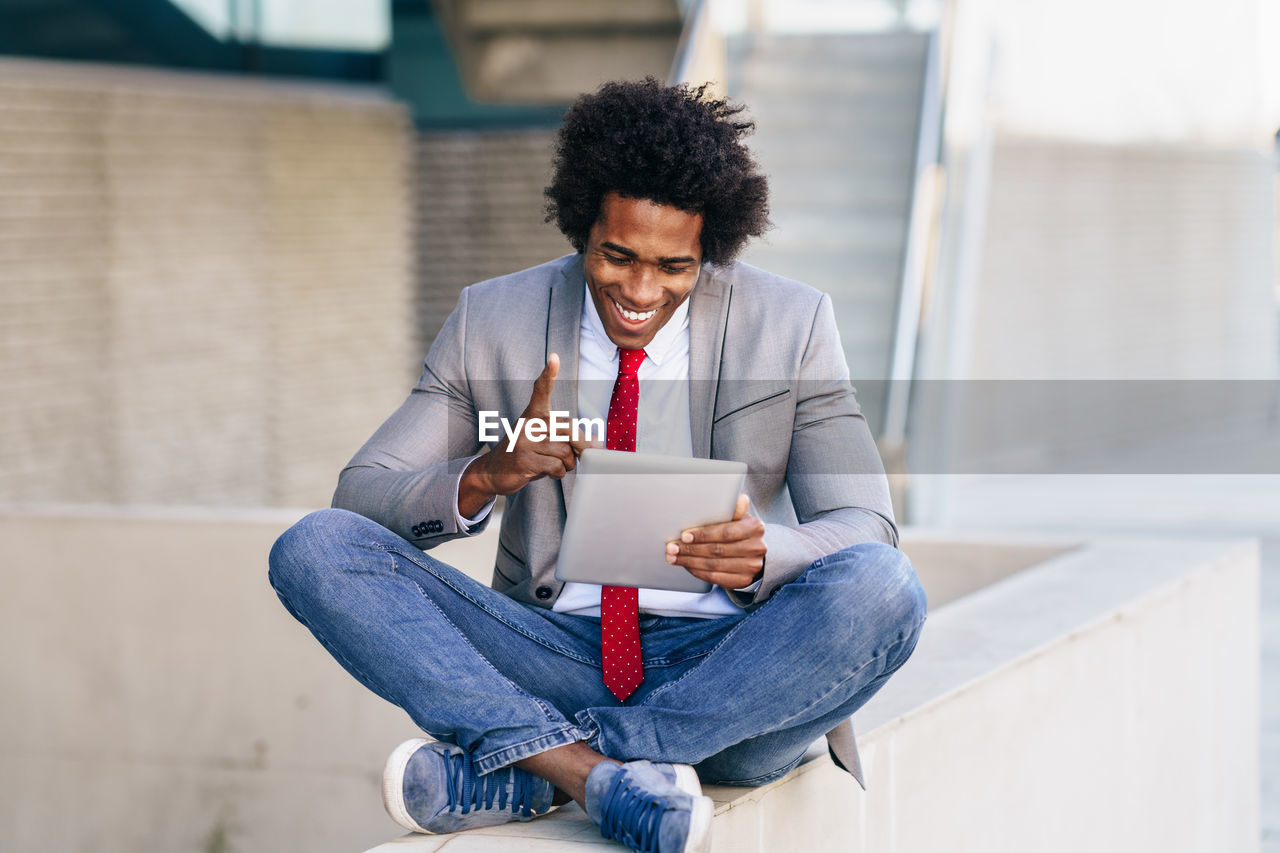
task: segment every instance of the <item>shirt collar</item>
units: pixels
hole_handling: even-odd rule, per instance
[[[660,366],[667,359],[674,355],[682,337],[687,338],[689,326],[689,309],[692,293],[681,304],[645,348],[646,358]],[[585,291],[580,346],[587,345],[595,347],[600,355],[614,363],[618,360],[618,347],[608,337],[584,278]]]

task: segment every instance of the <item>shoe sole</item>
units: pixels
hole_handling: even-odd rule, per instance
[[[409,813],[404,798],[404,777],[408,763],[419,748],[433,741],[425,738],[412,738],[400,744],[387,759],[382,776],[382,796],[384,807],[390,818],[403,828],[413,832],[430,835],[436,834],[419,825]],[[713,801],[703,795],[700,781],[693,767],[686,764],[674,764],[676,787],[693,798],[690,822],[690,834],[686,841],[683,853],[705,853],[709,850],[710,830],[714,809]],[[554,811],[559,807],[553,806],[547,812]]]
[[[694,796],[690,817],[690,829],[682,853],[709,853],[711,836],[711,831],[714,814],[714,803],[708,796]]]
[[[676,775],[675,786],[693,798],[690,816],[690,831],[681,853],[708,853],[710,847],[711,827],[714,815],[714,803],[710,798],[703,796],[700,781],[693,767],[687,764],[672,764]]]
[[[700,781],[693,767],[687,764],[673,764],[676,776],[675,785],[683,791],[693,797],[698,797],[702,795]]]
[[[382,780],[382,794],[384,807],[392,820],[405,829],[422,834],[434,834],[418,824],[408,812],[404,797],[404,778],[408,763],[412,756],[424,745],[431,742],[424,738],[415,738],[406,741],[398,746],[390,755],[385,765]]]

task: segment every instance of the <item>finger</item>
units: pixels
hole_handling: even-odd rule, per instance
[[[738,540],[692,544],[688,543],[668,543],[666,550],[668,556],[683,556],[718,559],[763,557],[766,552],[762,539],[746,538]]]
[[[718,530],[729,523],[740,521],[745,518],[749,507],[749,498],[745,493],[738,496],[731,522],[707,525],[682,531],[681,541],[688,543],[700,541],[705,541],[709,538],[722,541],[724,534]]]
[[[681,555],[672,565],[695,574],[705,574],[716,573],[738,575],[749,583],[759,577],[764,569],[764,557],[735,557],[731,558],[711,557],[693,557]],[[672,561],[671,555],[667,555],[667,560]]]
[[[682,553],[677,555],[668,552],[665,557],[668,563],[692,570],[711,571],[756,572],[764,567],[764,553],[758,550],[745,554],[714,556],[710,555]]]
[[[686,530],[681,535],[680,542],[684,545],[698,544],[710,542],[732,542],[752,538],[763,534],[763,523],[757,518],[749,516],[734,521],[712,524]]]
[[[737,589],[750,586],[755,581],[758,571],[730,571],[691,569],[688,571],[692,576],[709,583],[731,589]]]
[[[569,444],[575,456],[580,456],[583,451],[594,448],[603,448],[603,442],[596,440],[571,440]]]
[[[549,412],[551,404],[552,392],[559,368],[559,358],[557,353],[551,353],[548,357],[543,370],[535,381],[533,391],[526,411]]]
[[[576,464],[576,456],[569,441],[553,440],[549,438],[539,441],[531,441],[522,447],[536,454],[554,457],[569,465]]]
[[[546,476],[556,479],[562,479],[566,474],[568,469],[563,461],[554,455],[534,454],[527,464],[529,472],[533,475],[531,479],[536,479]]]
[[[576,466],[578,458],[584,450],[597,445],[589,442],[575,441],[571,439],[567,440],[548,440],[531,445],[531,449],[538,453],[554,456],[562,461],[568,470],[573,470]]]

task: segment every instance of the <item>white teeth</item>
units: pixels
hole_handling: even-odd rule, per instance
[[[628,319],[634,321],[639,321],[646,320],[652,317],[657,313],[657,308],[646,312],[636,312],[630,311],[624,308],[613,299],[615,305],[621,314]]]

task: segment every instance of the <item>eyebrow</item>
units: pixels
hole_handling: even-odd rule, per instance
[[[638,258],[638,253],[630,249],[608,241],[604,241],[600,245],[605,248],[633,259]],[[696,261],[696,258],[689,256],[681,257],[665,257],[658,259],[661,264],[671,264],[692,263]]]

